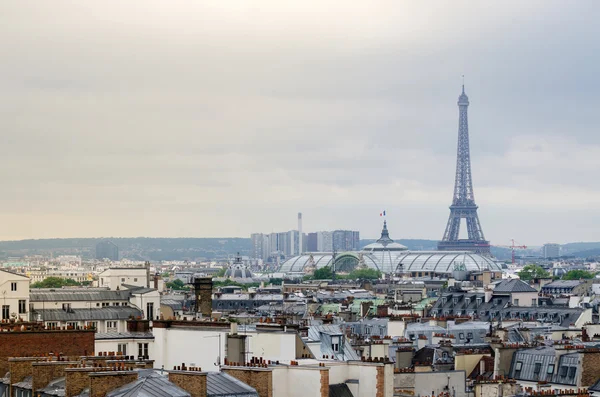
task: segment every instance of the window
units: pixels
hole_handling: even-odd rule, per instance
[[[568,374],[568,378],[574,378],[576,373],[577,367],[569,367]]]
[[[10,317],[10,306],[8,305],[2,305],[2,319],[4,320],[8,320]]]
[[[56,328],[58,324],[56,323],[58,322],[47,322],[46,324],[46,328],[51,329]]]
[[[471,339],[473,338],[473,334],[472,332],[468,332],[467,334],[467,338]]]
[[[538,362],[534,364],[534,374],[539,374],[541,370],[541,363]]]
[[[147,305],[146,315],[148,320],[153,320],[154,308],[153,302],[148,302]]]
[[[62,309],[65,311],[67,311],[71,309],[71,304],[69,303],[63,303],[62,305]]]
[[[104,285],[104,279],[102,278],[99,280],[101,281],[101,285]]]
[[[98,328],[98,326],[97,322],[93,321],[89,321],[88,323],[87,321],[87,326],[96,329]]]
[[[17,291],[17,283],[15,282],[11,282],[11,291]]]
[[[561,366],[560,369],[560,374],[559,372],[560,377],[565,377],[567,376],[568,368],[567,366]]]
[[[521,361],[517,361],[515,365],[515,371],[521,371],[522,367],[522,363],[523,364]]]
[[[117,322],[115,321],[107,321],[106,324],[107,332],[112,331],[116,331],[117,329]]]
[[[125,282],[125,278],[121,278],[121,282]]]
[[[134,282],[137,282],[139,280],[136,278],[134,278]]]
[[[547,374],[553,374],[555,366],[554,364],[549,364],[547,370]]]
[[[518,306],[519,304],[519,299],[514,299],[513,303],[514,303],[515,306]]]
[[[127,344],[118,344],[118,352],[122,354],[123,355],[127,355]]]
[[[78,322],[67,322],[67,326],[69,327],[73,327],[71,328],[76,329],[78,325]]]
[[[96,305],[98,308],[100,305],[100,303],[97,302]]]
[[[138,343],[138,356],[141,357],[148,357],[148,343]]]
[[[459,333],[459,339],[464,339],[464,333]]]
[[[26,300],[19,300],[18,303],[18,310],[19,314],[23,314],[26,313]]]
[[[372,327],[369,326],[365,327],[365,333],[366,335],[370,335],[371,333],[371,328]]]
[[[108,302],[102,302],[102,307],[106,307],[110,305],[110,303]]]

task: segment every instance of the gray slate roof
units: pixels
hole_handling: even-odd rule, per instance
[[[574,288],[578,286],[583,283],[579,280],[556,280],[552,282],[543,286],[543,288]]]
[[[98,333],[100,332],[95,333],[95,340],[120,339],[154,339],[154,336],[152,332],[148,331],[149,332],[116,332]]]
[[[42,302],[55,301],[59,302],[63,301],[67,302],[80,301],[118,301],[129,300],[131,292],[126,290],[114,291],[108,290],[86,289],[38,289],[32,288],[30,291],[30,302]]]
[[[65,396],[65,383],[66,385],[65,377],[60,377],[62,378],[57,378],[53,380],[45,387],[37,391],[44,393],[44,395],[58,396],[61,397]]]
[[[43,321],[65,321],[110,320],[121,320],[130,318],[130,316],[136,317],[143,316],[143,313],[139,310],[135,308],[118,306],[119,307],[110,307],[86,309],[72,309],[68,312],[61,309],[48,309],[36,310],[32,312],[35,317],[39,314]]]
[[[258,394],[255,389],[235,378],[222,372],[209,372],[207,375],[207,397],[236,397],[240,396],[254,397],[258,397]]]
[[[343,383],[341,384],[337,384],[329,385],[329,397],[353,397],[353,395],[350,390],[347,384]]]
[[[528,284],[521,280],[517,279],[512,279],[510,280],[504,280],[499,283],[494,289],[494,293],[501,292],[512,293],[517,292],[515,293],[524,292],[537,292],[537,290]]]
[[[155,373],[138,379],[133,382],[116,389],[106,394],[107,397],[187,397],[191,397],[190,393],[170,382],[166,376],[160,375]]]

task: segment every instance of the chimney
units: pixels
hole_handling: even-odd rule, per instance
[[[299,212],[298,215],[298,228],[299,236],[298,251],[298,255],[301,255],[303,252],[303,242],[302,219],[302,213]]]
[[[159,289],[159,281],[161,277],[160,276],[157,272],[154,276],[153,283],[154,281],[154,286],[153,288],[157,290]]]
[[[116,371],[110,372],[89,373],[90,388],[89,397],[105,397],[107,393],[118,388],[135,381],[138,379],[138,373],[134,371]]]
[[[227,335],[226,348],[226,356],[227,362],[234,363],[239,363],[244,365],[246,361],[246,342],[247,336],[235,333],[231,333]]]
[[[201,313],[203,317],[211,318],[212,314],[212,291],[213,285],[212,278],[208,277],[195,277],[194,280],[194,287],[196,302],[196,313]]]
[[[65,397],[74,397],[80,394],[84,389],[89,388],[89,397],[105,397],[108,392],[132,382],[138,380],[138,374],[136,371],[122,370],[115,370],[115,367],[110,368],[85,367],[81,368],[65,368]]]
[[[43,361],[41,362],[36,362],[32,363],[32,390],[38,390],[45,387],[53,380],[65,376],[65,368],[79,364],[79,361]]]
[[[206,372],[192,371],[171,371],[168,376],[169,381],[190,393],[191,397],[206,397],[207,393],[207,376]]]
[[[145,262],[146,276],[146,287],[149,288],[150,286],[150,262],[148,261]]]
[[[273,373],[272,375],[273,368],[240,367],[224,367],[222,372],[234,377],[257,390],[259,397],[271,397],[273,394]]]

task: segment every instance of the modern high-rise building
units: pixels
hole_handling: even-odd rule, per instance
[[[359,231],[343,230],[337,230],[332,233],[332,245],[333,251],[339,252],[357,250],[359,249]]]
[[[317,232],[317,251],[320,252],[333,252],[333,247],[332,232],[326,231],[319,231],[321,232]]]
[[[251,257],[254,259],[262,259],[263,261],[267,261],[271,255],[272,251],[270,241],[270,235],[259,233],[255,233],[251,235],[252,244],[252,248]]]
[[[119,250],[117,245],[108,240],[104,240],[97,243],[96,248],[96,259],[101,260],[107,259],[113,261],[119,261]]]
[[[551,243],[547,243],[543,245],[542,252],[544,258],[556,258],[560,257],[560,246],[559,244]]]
[[[277,254],[289,257],[300,255],[305,252],[333,252],[334,250],[340,252],[358,250],[359,246],[360,235],[358,231],[342,230],[338,230],[333,232],[327,231],[323,231],[305,234],[305,233],[300,234],[299,230],[292,230],[287,232],[273,233],[268,234],[256,233],[251,234],[252,246],[252,256],[257,259],[261,258],[266,261]]]
[[[302,254],[304,248],[304,244],[302,224],[302,213],[298,213],[298,255]]]
[[[306,252],[317,252],[318,250],[318,233],[314,232],[316,233],[308,233],[306,240]]]

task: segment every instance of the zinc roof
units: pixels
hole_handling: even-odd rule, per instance
[[[132,292],[125,290],[114,291],[108,290],[67,289],[38,289],[32,288],[30,291],[30,302],[66,301],[70,302],[77,301],[117,301],[128,300]]]
[[[106,394],[106,397],[188,397],[192,395],[183,389],[170,382],[167,377],[157,374],[151,374],[116,389]]]
[[[68,312],[61,309],[45,309],[32,311],[37,317],[38,313],[44,321],[75,321],[98,320],[114,320],[127,319],[132,316],[136,317],[144,315],[140,310],[130,307],[105,307],[103,308],[81,309],[72,309]]]
[[[214,397],[218,396],[235,397],[239,396],[258,397],[258,394],[255,389],[235,378],[222,372],[209,372],[207,375],[207,397]]]

